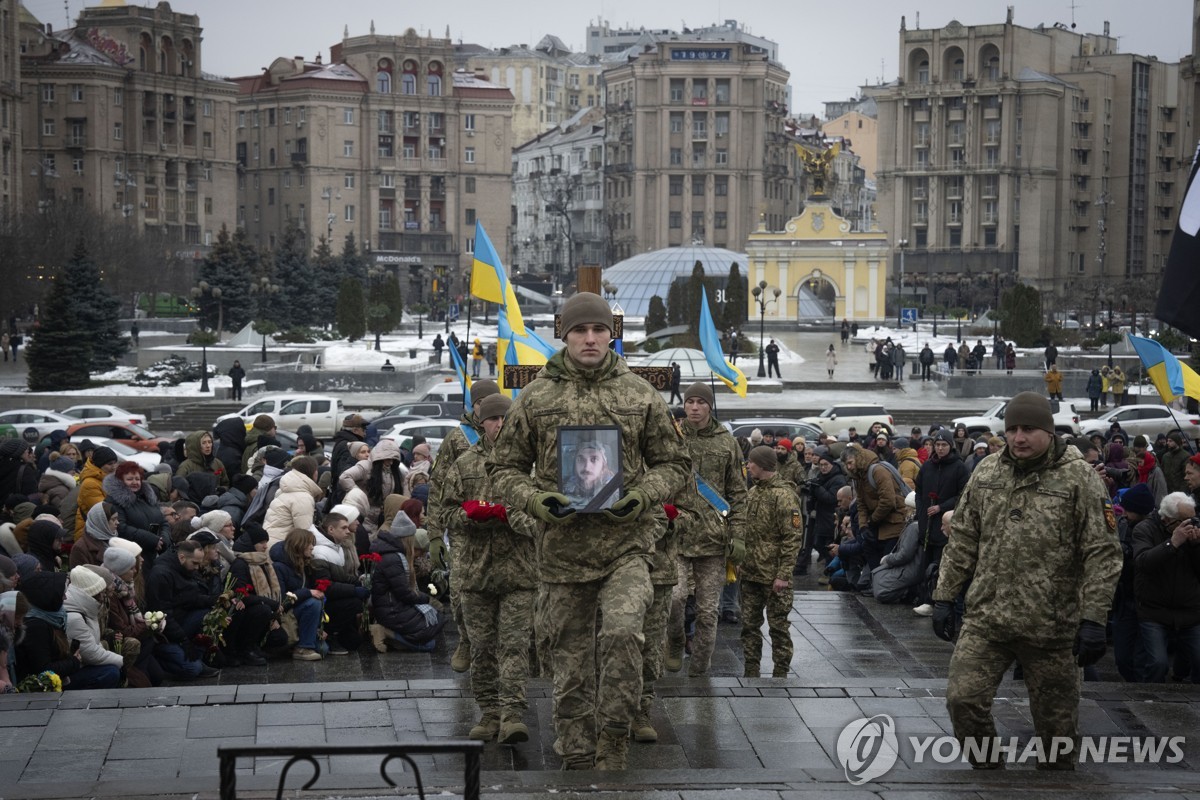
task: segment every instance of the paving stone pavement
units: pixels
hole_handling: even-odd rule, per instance
[[[650,800],[699,800],[733,795],[742,800],[972,797],[985,799],[1032,794],[1057,797],[1200,797],[1200,745],[1185,744],[1181,764],[1089,764],[1072,773],[1043,773],[1024,765],[993,773],[976,773],[958,764],[917,763],[910,738],[951,733],[943,697],[951,647],[932,636],[927,619],[853,595],[818,591],[812,578],[800,579],[791,617],[796,650],[788,679],[743,679],[736,626],[721,624],[710,678],[663,677],[651,716],[660,742],[632,745],[628,773],[564,773],[554,752],[549,683],[536,677],[529,684],[531,741],[512,747],[487,744],[483,758],[484,793],[504,798],[607,793]],[[365,744],[463,739],[478,715],[466,676],[451,672],[448,659],[457,641],[453,632],[429,655],[363,652],[313,663],[273,662],[266,667],[228,669],[211,681],[146,689],[0,696],[0,798],[217,796],[219,746]],[[1101,663],[1101,682],[1085,684],[1080,714],[1082,734],[1099,736],[1188,736],[1200,730],[1200,696],[1191,685],[1135,685],[1119,683],[1110,656]],[[851,786],[836,755],[837,737],[849,722],[879,714],[894,718],[899,742],[898,762],[887,774],[861,786]],[[321,778],[308,796],[383,795],[378,757],[320,756]],[[1027,740],[1033,729],[1023,683],[1006,680],[998,694],[995,710],[999,734]],[[462,795],[462,758],[438,755],[416,757],[428,792]],[[239,792],[251,797],[273,792],[285,759],[240,760],[237,772]],[[412,774],[389,768],[401,794],[413,792]],[[302,763],[289,775],[288,786],[299,787],[312,773]]]

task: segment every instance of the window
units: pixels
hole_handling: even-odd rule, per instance
[[[348,107],[343,109],[343,123],[350,125],[354,124],[354,108]]]
[[[728,176],[721,175],[723,176],[714,176],[714,196],[728,196]]]
[[[261,221],[260,207],[256,204],[254,207],[254,213],[253,218],[255,222]]]
[[[380,158],[392,158],[394,155],[394,140],[392,136],[379,136],[378,150]]]
[[[463,114],[464,130],[471,131],[476,130],[476,125],[475,114],[471,113]]]
[[[705,193],[705,183],[703,177],[697,176],[692,179],[692,196],[703,196]]]
[[[268,187],[268,200],[267,205],[271,206],[275,205],[275,187]]]
[[[930,77],[928,60],[923,60],[918,64],[917,71],[917,84],[928,84]]]
[[[84,172],[84,159],[81,157],[74,157],[72,160],[72,169],[74,174],[78,176],[82,176]]]
[[[201,102],[202,116],[210,118],[214,116],[214,103],[210,100],[205,100]],[[286,110],[290,112],[290,109]]]
[[[244,111],[237,111],[237,128],[244,128],[246,121],[246,115]]]
[[[214,145],[213,144],[213,133],[210,131],[204,131],[202,135],[202,146],[207,149],[212,149]]]
[[[729,115],[726,111],[715,114],[715,131],[717,138],[723,138],[729,134]]]
[[[706,147],[702,144],[697,144],[693,146],[692,153],[692,166],[704,166],[705,164],[707,152]]]
[[[474,194],[476,191],[476,177],[466,177],[464,180],[464,193],[469,194]]]
[[[724,165],[728,163],[728,150],[725,148],[717,148],[715,151],[715,163],[718,165]]]
[[[119,121],[113,123],[113,139],[118,141],[123,140],[123,124]]]
[[[727,213],[722,211],[714,212],[714,228],[719,229],[725,229],[727,226]]]
[[[344,220],[347,222],[353,222],[355,218],[355,205],[346,205],[344,213]]]
[[[669,117],[670,133],[682,133],[684,126],[684,114],[681,112],[672,112]]]
[[[292,184],[292,174],[290,170],[288,170],[283,172],[283,188],[291,188]]]
[[[442,92],[442,78],[438,75],[428,75],[426,80],[427,84],[427,94],[430,96],[441,96]]]
[[[683,102],[685,89],[685,79],[670,79],[669,96],[671,103],[679,103]]]
[[[694,114],[693,119],[693,139],[703,139],[707,138],[707,114]]]
[[[42,100],[45,102],[53,102],[55,99],[55,86],[52,84],[44,84],[41,86],[42,94]]]
[[[407,95],[413,95],[417,94],[417,85],[416,76],[410,73],[404,73],[401,78],[401,93]]]
[[[44,119],[42,127],[42,136],[54,136],[56,133],[56,123],[54,119]]]
[[[123,88],[114,88],[113,93],[113,106],[123,106]]]
[[[466,225],[474,225],[476,222],[476,210],[473,208],[466,208],[464,214],[464,221]]]
[[[682,227],[682,216],[681,212],[673,211],[669,213],[669,228],[674,229],[678,229]]]
[[[679,175],[673,175],[669,177],[669,192],[671,196],[681,196],[683,193],[683,176]]]
[[[260,145],[257,141],[252,144],[252,158],[256,161],[260,159]]]
[[[671,148],[669,155],[669,164],[673,166],[682,165],[683,161],[682,154],[682,148]]]
[[[291,119],[291,114],[292,110],[291,107],[284,107],[283,112],[283,118],[284,124],[290,124],[292,120]]]
[[[214,213],[213,210],[214,206],[212,197],[205,196],[203,205],[205,215],[210,215]]]
[[[391,173],[384,173],[380,175],[380,188],[395,188],[395,175]]]
[[[344,188],[351,189],[355,188],[356,178],[355,173],[345,173],[343,177],[344,184]]]
[[[344,140],[343,145],[343,157],[354,157],[354,140]]]
[[[444,114],[440,112],[433,112],[428,114],[428,126],[431,131],[440,131],[444,129]]]
[[[691,217],[691,227],[694,232],[702,232],[704,229],[704,211],[693,211]]]
[[[84,99],[84,86],[81,84],[71,84],[71,102],[82,102]]]
[[[271,127],[276,126],[276,111],[273,107],[267,110],[267,125]]]
[[[237,219],[237,224],[244,227],[246,219],[245,205],[238,206]]]
[[[376,78],[376,84],[377,92],[381,94],[390,94],[392,84],[391,75],[387,72],[378,72]]]
[[[464,163],[475,163],[475,147],[466,147],[464,151]]]

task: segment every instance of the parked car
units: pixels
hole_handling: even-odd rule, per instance
[[[421,400],[426,401],[444,402],[448,403],[457,402],[461,408],[464,399],[461,386],[456,379],[448,378],[428,387]]]
[[[404,439],[416,436],[422,436],[429,440],[442,440],[453,430],[459,427],[458,420],[432,419],[418,419],[400,423],[381,435],[381,439],[386,438],[395,441],[398,445],[402,445]]]
[[[117,441],[137,451],[158,453],[159,443],[170,442],[167,438],[157,436],[148,430],[138,425],[113,421],[97,422],[90,421],[74,424],[67,429],[68,436],[93,439],[104,438]]]
[[[54,411],[37,409],[16,409],[0,413],[0,425],[11,425],[16,431],[18,435],[24,437],[27,429],[36,429],[37,435],[30,443],[34,443],[43,436],[57,430],[65,431],[79,420]]]
[[[259,414],[267,414],[273,418],[278,428],[294,430],[305,424],[311,426],[315,437],[332,436],[341,428],[345,414],[342,401],[334,396],[292,392],[267,396],[256,400],[237,412],[219,417],[216,421],[239,416],[243,418],[248,428]]]
[[[132,461],[138,464],[145,471],[149,473],[154,471],[161,461],[161,457],[157,453],[136,450],[116,440],[93,436],[77,435],[68,439],[77,444],[86,439],[98,447],[103,446],[111,448],[117,456],[120,461]]]
[[[146,416],[140,414],[136,414],[119,407],[110,405],[76,405],[63,410],[59,413],[80,420],[92,421],[97,420],[116,420],[122,422],[127,422],[144,427],[148,426]]]
[[[385,431],[400,423],[420,419],[434,418],[439,419],[458,419],[464,410],[462,401],[455,402],[425,401],[412,401],[392,407],[371,421],[379,431]]]
[[[841,404],[828,407],[815,417],[805,417],[800,420],[818,428],[825,433],[836,436],[852,427],[860,434],[865,434],[872,425],[877,422],[887,427],[892,433],[896,430],[893,418],[882,405],[858,403],[860,404]]]
[[[966,426],[969,435],[973,437],[989,431],[998,433],[1004,431],[1004,413],[1008,403],[1006,399],[995,404],[978,416],[954,418],[951,422],[952,427],[962,424]],[[1079,435],[1081,431],[1080,415],[1072,403],[1062,401],[1050,400],[1056,432],[1060,434]]]
[[[789,439],[793,439],[797,436],[803,436],[807,442],[815,442],[822,432],[819,428],[803,421],[791,419],[764,417],[762,418],[743,418],[729,421],[724,423],[735,438],[745,437],[749,438],[753,430],[785,430]]]
[[[1200,416],[1172,409],[1163,405],[1149,404],[1121,405],[1092,420],[1087,420],[1080,424],[1083,435],[1089,436],[1095,433],[1107,434],[1113,422],[1118,422],[1131,438],[1142,434],[1152,441],[1161,433],[1167,434],[1176,429],[1176,424],[1188,440],[1200,440]]]

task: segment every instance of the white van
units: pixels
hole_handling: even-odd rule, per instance
[[[345,413],[341,400],[333,396],[298,393],[284,393],[259,398],[237,412],[220,417],[217,421],[233,417],[244,418],[247,427],[251,426],[255,417],[261,414],[271,415],[279,429],[294,431],[302,425],[309,425],[316,437],[331,437],[341,428]]]
[[[462,403],[464,398],[461,386],[457,380],[448,378],[444,381],[433,384],[427,388],[426,393],[420,399],[424,401],[453,402]]]

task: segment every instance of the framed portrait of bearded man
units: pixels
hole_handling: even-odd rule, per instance
[[[570,499],[569,505],[580,513],[597,513],[610,507],[621,496],[622,478],[620,431],[616,426],[560,426],[558,433],[559,491]]]

